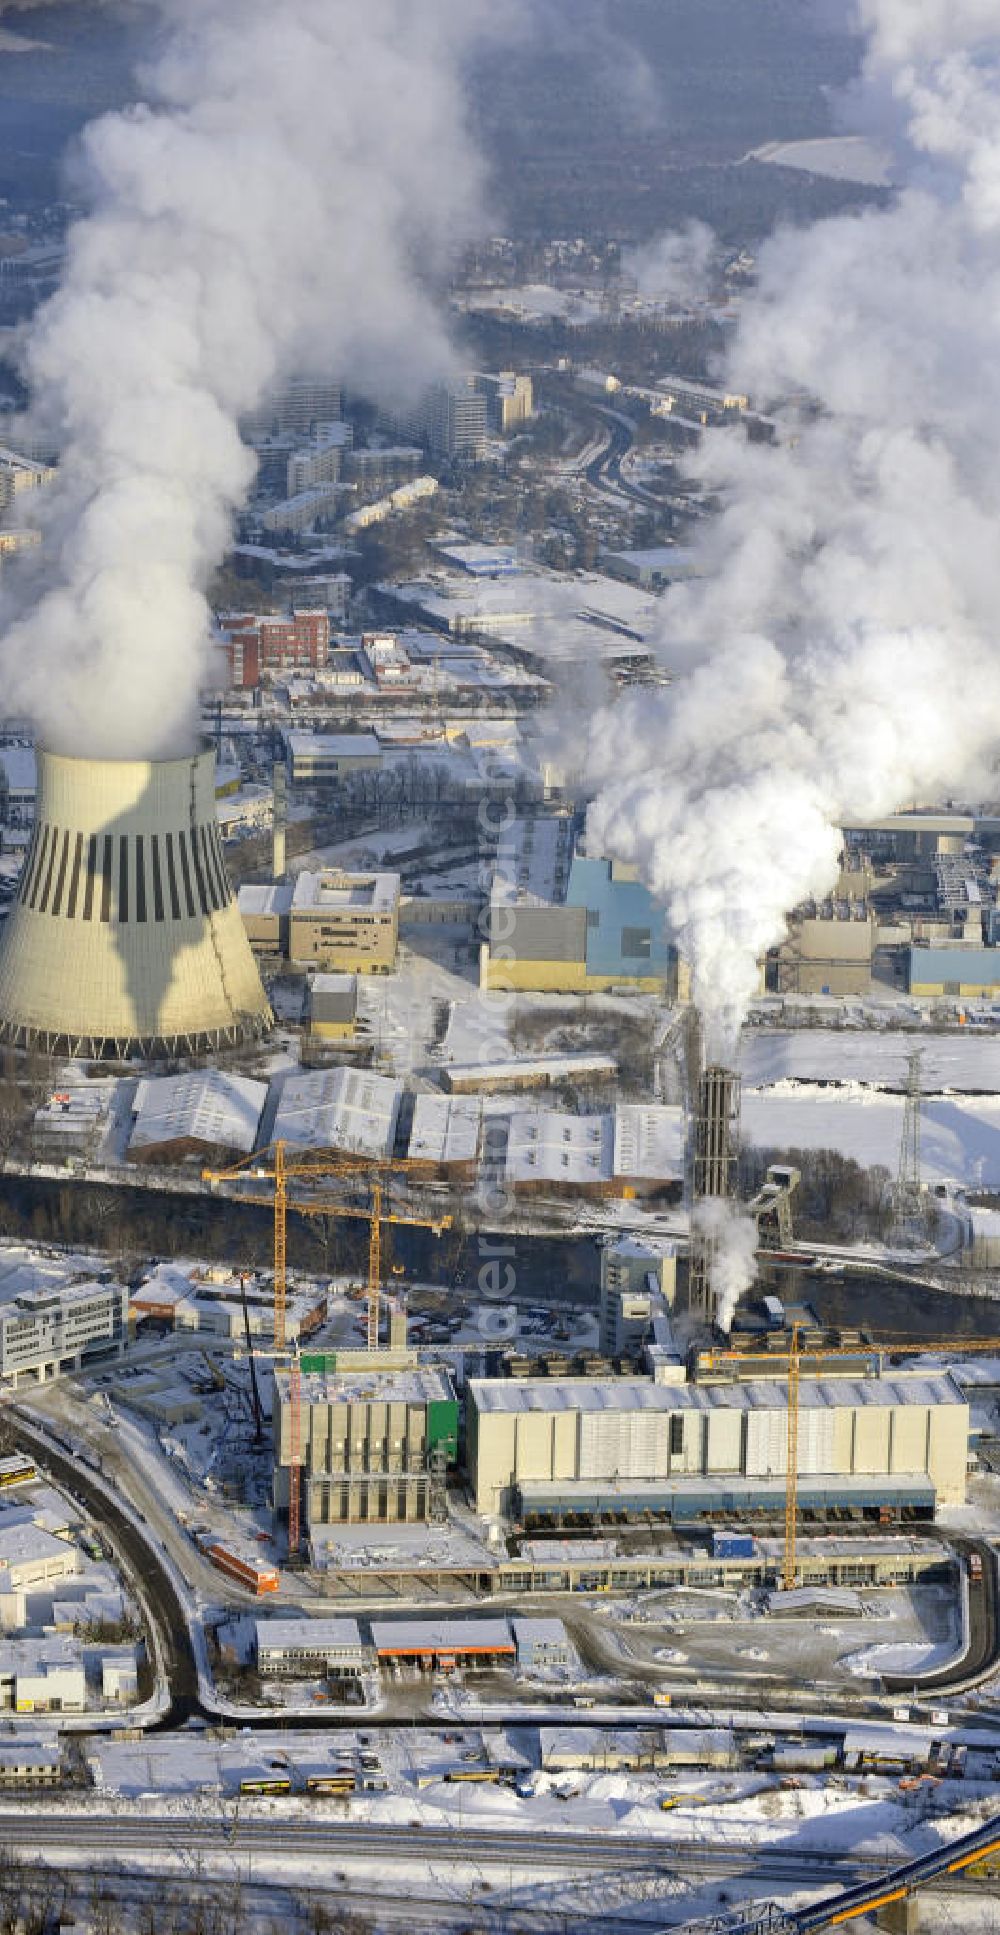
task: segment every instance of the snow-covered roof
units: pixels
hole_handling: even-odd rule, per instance
[[[724,1385],[660,1385],[643,1378],[618,1377],[587,1379],[471,1379],[467,1390],[481,1413],[679,1411],[787,1411],[787,1385],[773,1380],[750,1380]],[[894,1373],[882,1377],[862,1378],[803,1379],[800,1388],[800,1410],[896,1407],[908,1404],[963,1406],[966,1399],[946,1372],[917,1375]]]
[[[292,898],[292,911],[297,915],[362,910],[381,915],[390,914],[400,899],[400,875],[393,873],[355,874],[332,869],[319,872],[301,871],[296,878]]]
[[[240,914],[245,917],[287,916],[291,908],[294,889],[294,884],[289,881],[264,884],[246,884],[239,887],[238,902]]]
[[[347,1617],[296,1618],[270,1618],[256,1620],[256,1640],[258,1648],[323,1652],[327,1649],[362,1649],[363,1642],[357,1620]]]
[[[614,1125],[611,1115],[571,1115],[557,1111],[532,1110],[516,1112],[510,1116],[505,1167],[507,1179],[513,1183],[538,1182],[593,1184],[611,1180]]]
[[[482,1104],[477,1096],[420,1094],[415,1099],[408,1149],[408,1159],[441,1164],[475,1162],[478,1154]]]
[[[267,1094],[266,1084],[216,1069],[205,1069],[175,1076],[140,1080],[134,1102],[135,1123],[129,1143],[130,1151],[149,1148],[179,1140],[190,1140],[247,1153],[253,1149]]]
[[[371,1626],[372,1637],[377,1653],[390,1653],[398,1651],[457,1652],[514,1652],[514,1647],[507,1619],[487,1618],[457,1618],[372,1620]]]
[[[386,1158],[392,1153],[402,1092],[402,1085],[366,1070],[332,1069],[289,1075],[281,1092],[273,1130],[274,1139],[305,1147],[338,1149],[375,1158]]]
[[[667,1180],[682,1177],[684,1170],[684,1130],[683,1111],[675,1105],[618,1104],[614,1120],[614,1173],[616,1177],[635,1177],[651,1180]]]

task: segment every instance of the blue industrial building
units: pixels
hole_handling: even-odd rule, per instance
[[[608,858],[586,858],[578,852],[573,855],[566,894],[566,906],[586,909],[586,978],[661,979],[674,983],[677,970],[677,950],[668,942],[664,909],[630,868]]]

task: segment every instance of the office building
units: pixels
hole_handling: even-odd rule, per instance
[[[0,1306],[0,1379],[15,1386],[44,1382],[64,1372],[78,1370],[90,1363],[121,1355],[127,1342],[128,1290],[117,1285],[89,1282],[25,1290]]]
[[[356,1619],[337,1617],[293,1617],[258,1620],[255,1627],[255,1652],[258,1671],[262,1677],[314,1678],[318,1676],[340,1680],[359,1680],[372,1659],[372,1650],[363,1640]]]
[[[354,874],[331,868],[318,873],[302,872],[296,878],[291,905],[289,927],[289,952],[294,962],[328,971],[375,974],[393,972],[397,961],[400,888],[399,874]]]

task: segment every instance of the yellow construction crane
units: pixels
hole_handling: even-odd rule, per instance
[[[286,1345],[287,1275],[287,1222],[290,1184],[325,1180],[356,1181],[368,1190],[368,1202],[345,1201],[343,1197],[296,1193],[291,1199],[291,1207],[299,1213],[368,1221],[370,1227],[367,1296],[367,1344],[372,1351],[378,1346],[382,1274],[382,1226],[391,1224],[427,1228],[438,1236],[453,1225],[451,1216],[426,1217],[411,1210],[386,1207],[386,1193],[393,1177],[411,1167],[405,1160],[387,1161],[323,1149],[297,1150],[290,1160],[286,1144],[280,1140],[225,1170],[203,1170],[202,1179],[214,1185],[225,1182],[265,1181],[272,1185],[267,1194],[242,1189],[235,1200],[274,1207],[274,1348],[282,1351]]]
[[[767,1351],[767,1367],[760,1375],[773,1375],[772,1366],[787,1369],[788,1390],[785,1519],[782,1582],[784,1589],[792,1590],[797,1582],[798,1475],[798,1449],[802,1362],[877,1352],[882,1356],[923,1355],[946,1351],[956,1356],[982,1352],[1000,1355],[1000,1337],[966,1340],[953,1337],[917,1341],[865,1334],[860,1343],[829,1345],[800,1344],[800,1324],[792,1323],[788,1350]],[[753,1350],[712,1350],[702,1360],[708,1369],[745,1362],[758,1353]]]

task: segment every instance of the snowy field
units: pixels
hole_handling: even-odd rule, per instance
[[[785,1082],[768,1089],[747,1089],[743,1094],[742,1125],[744,1136],[758,1147],[786,1152],[792,1149],[833,1149],[869,1168],[880,1164],[894,1174],[898,1164],[905,1098],[852,1083],[836,1089]],[[977,1097],[930,1098],[921,1109],[921,1167],[925,1183],[944,1182],[978,1188],[1000,1187],[1000,1095]]]
[[[994,1094],[1000,1092],[1000,1036],[956,1033],[916,1036],[913,1032],[827,1029],[774,1031],[748,1028],[741,1040],[740,1063],[744,1089],[764,1089],[782,1082],[847,1083],[902,1092],[906,1085],[908,1056],[918,1047],[922,1052],[922,1087],[925,1094],[943,1093]]]
[[[868,137],[860,135],[846,135],[770,144],[753,151],[745,159],[794,169],[831,179],[879,187],[891,185],[891,158],[888,150]]]

